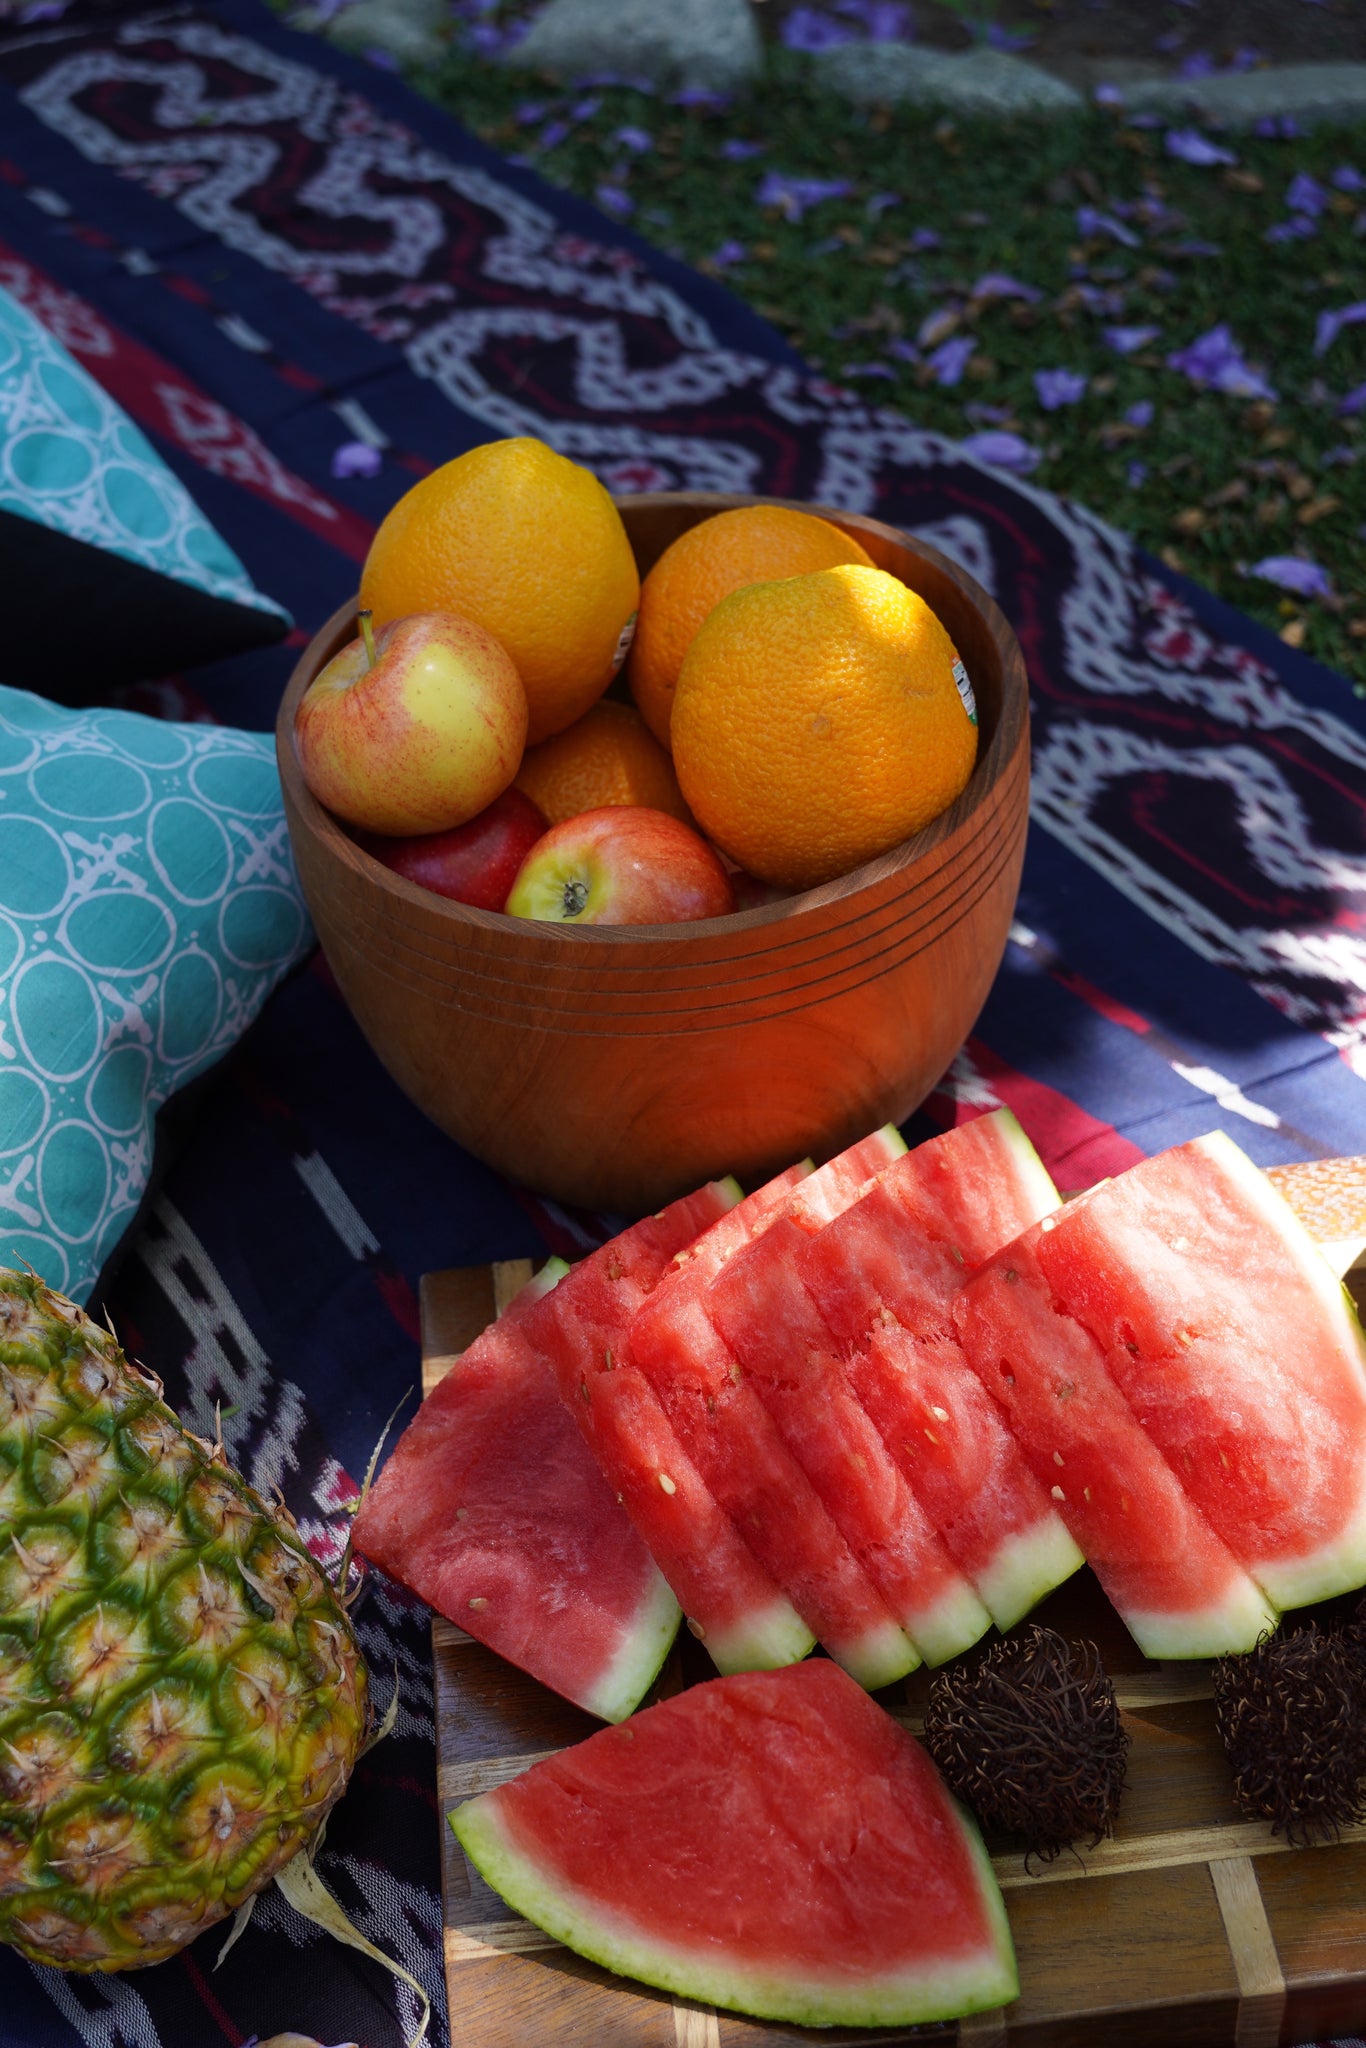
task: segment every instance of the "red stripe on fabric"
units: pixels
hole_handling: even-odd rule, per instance
[[[236,2024],[210,1987],[201,1969],[188,1951],[182,1951],[179,1959],[202,2004],[216,2023],[224,2039],[230,2044],[230,2048],[243,2048],[248,2037]]]
[[[89,370],[94,378],[141,426],[175,445],[202,467],[275,506],[350,559],[364,561],[375,527],[286,468],[250,427],[152,351],[110,323],[94,307],[54,281],[0,241],[0,282]]]
[[[979,1039],[970,1038],[964,1052],[982,1083],[981,1099],[972,1100],[941,1087],[924,1104],[927,1114],[947,1127],[967,1122],[999,1105],[1010,1108],[1035,1146],[1047,1170],[1059,1186],[1074,1191],[1121,1173],[1147,1156],[1141,1149],[1104,1122],[1093,1117],[1068,1096],[1010,1066]]]
[[[1153,1027],[1148,1019],[1119,1002],[1070,969],[1055,967],[1050,969],[1051,978],[1109,1021],[1138,1035],[1147,1036]]]
[[[421,1343],[421,1327],[418,1303],[403,1274],[385,1262],[369,1261],[371,1273],[378,1292],[390,1314],[412,1341]]]

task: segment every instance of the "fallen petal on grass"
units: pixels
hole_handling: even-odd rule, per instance
[[[1331,599],[1334,594],[1330,576],[1319,564],[1305,557],[1291,555],[1267,557],[1249,567],[1245,573],[1249,576],[1268,582],[1283,590],[1302,597]]]
[[[1000,430],[990,430],[965,438],[960,444],[962,451],[980,462],[1021,476],[1030,474],[1041,458],[1039,451],[1015,434]]]

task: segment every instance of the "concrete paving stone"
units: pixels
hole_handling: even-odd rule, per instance
[[[961,114],[999,116],[1050,115],[1072,111],[1084,105],[1083,96],[1072,86],[1016,56],[981,48],[957,55],[907,44],[850,42],[821,53],[812,60],[824,85],[856,102],[937,104]]]
[[[444,0],[355,0],[327,23],[326,34],[341,47],[355,51],[377,48],[387,51],[402,64],[420,67],[438,63],[448,50],[449,10]]]
[[[749,0],[550,0],[519,44],[509,53],[507,61],[570,78],[608,71],[673,87],[694,86],[727,91],[743,86],[761,70],[762,48]]]
[[[1222,74],[1200,79],[1133,82],[1122,87],[1127,110],[1177,116],[1192,112],[1235,126],[1249,126],[1268,116],[1288,116],[1304,122],[1360,119],[1366,115],[1366,63],[1323,62],[1276,66],[1235,74]]]

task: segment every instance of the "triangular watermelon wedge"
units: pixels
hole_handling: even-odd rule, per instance
[[[780,1671],[743,1674],[698,1685],[548,1760],[455,1810],[450,1822],[471,1860],[509,1905],[585,1957],[674,1994],[767,2018],[810,2026],[914,2025],[998,2007],[1019,1995],[1013,1948],[1001,1895],[976,1829],[948,1793],[923,1748],[834,1664],[818,1659]]]
[[[629,1715],[653,1681],[678,1629],[679,1605],[601,1473],[558,1393],[543,1355],[527,1338],[530,1320],[553,1306],[544,1271],[455,1363],[402,1435],[356,1517],[355,1548],[461,1628],[585,1710],[609,1721]],[[674,1255],[734,1204],[734,1183],[710,1185],[628,1230],[573,1269],[577,1275],[601,1262],[632,1273],[642,1289],[654,1285]]]

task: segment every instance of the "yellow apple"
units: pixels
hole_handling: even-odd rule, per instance
[[[446,831],[475,817],[511,784],[521,762],[528,722],[527,699],[517,669],[500,644],[484,628],[453,614],[436,613],[395,619],[374,636],[364,612],[361,638],[347,645],[321,670],[304,695],[296,717],[295,741],[305,781],[318,800],[347,822],[378,833],[400,835]]]

